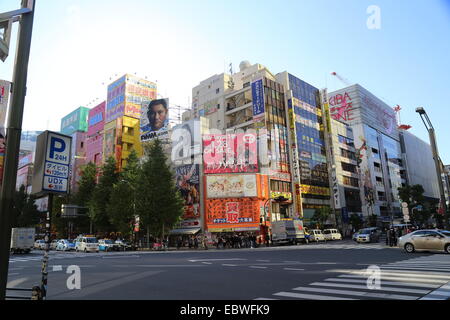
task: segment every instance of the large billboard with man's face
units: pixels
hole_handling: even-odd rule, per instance
[[[169,99],[157,99],[142,103],[140,127],[141,141],[143,142],[151,140],[157,137],[160,138],[168,138],[169,120]]]

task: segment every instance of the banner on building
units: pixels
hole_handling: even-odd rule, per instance
[[[229,198],[225,199],[206,200],[205,212],[207,229],[211,232],[218,229],[231,228],[229,231],[233,231],[246,230],[243,228],[250,228],[249,231],[259,227],[260,206],[263,206],[263,201],[254,200],[243,198]]]
[[[194,164],[192,165],[187,165],[181,166],[176,168],[176,185],[184,201],[184,213],[182,217],[185,221],[187,219],[200,218],[200,185],[199,164]]]
[[[120,78],[109,85],[108,86],[107,93],[106,116],[106,123],[110,122],[124,115],[125,109],[125,96],[126,78],[126,74]]]
[[[256,175],[238,174],[240,175],[211,175],[207,176],[206,181],[207,198],[222,198],[245,197],[258,197],[257,188]]]
[[[165,139],[169,138],[169,99],[158,99],[156,100],[146,101],[142,103],[140,121],[140,128],[141,142],[149,141],[155,139],[153,138]]]
[[[203,135],[204,172],[207,174],[228,173],[259,172],[258,171],[257,138],[256,133],[241,133],[237,134],[211,134]]]
[[[253,119],[256,120],[256,119],[264,117],[265,113],[264,91],[263,79],[258,79],[260,80],[253,81],[251,85],[252,90],[253,110]]]

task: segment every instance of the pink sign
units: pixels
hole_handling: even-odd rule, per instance
[[[255,133],[241,133],[239,134],[208,134],[203,136],[204,164],[204,173],[230,173],[253,172],[258,172],[257,147],[257,138]]]

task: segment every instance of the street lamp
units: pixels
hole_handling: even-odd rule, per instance
[[[419,107],[415,109],[420,116],[429,134],[430,143],[431,145],[433,158],[435,163],[435,166],[440,194],[440,209],[438,210],[443,210],[444,216],[447,212],[446,203],[444,190],[441,177],[441,164],[438,152],[436,139],[435,135],[435,131],[431,122],[426,112],[423,107]]]

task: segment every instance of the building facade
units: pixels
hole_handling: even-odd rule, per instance
[[[406,184],[405,168],[403,162],[400,144],[400,138],[395,111],[381,100],[358,84],[350,86],[330,93],[328,98],[331,118],[349,124],[353,131],[356,153],[341,148],[341,156],[351,160],[357,160],[361,184],[361,194],[363,217],[367,219],[369,215],[376,215],[380,222],[390,223],[394,218],[401,217],[400,202],[398,195],[398,187]]]
[[[104,101],[97,106],[93,108],[89,111],[88,124],[88,128],[86,142],[86,163],[92,162],[98,167],[100,167],[102,163],[103,157],[103,138],[104,134],[105,114],[106,102]]]

